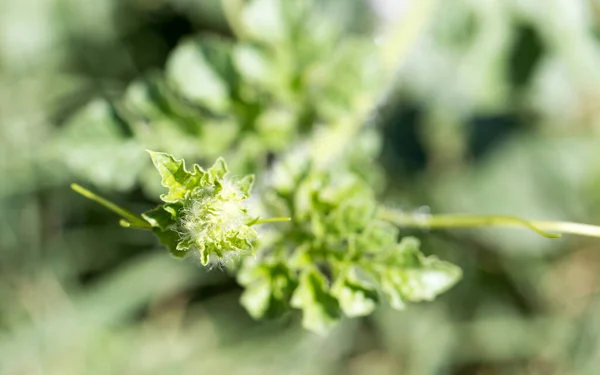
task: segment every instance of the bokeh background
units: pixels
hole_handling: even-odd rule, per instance
[[[416,375],[463,374],[598,374],[600,366],[600,240],[568,237],[553,241],[522,230],[487,229],[440,231],[403,231],[422,239],[425,251],[455,262],[464,269],[463,281],[432,303],[415,305],[400,313],[383,306],[368,318],[342,321],[326,338],[302,330],[295,314],[277,322],[253,321],[238,303],[241,289],[229,274],[169,257],[148,233],[120,228],[112,214],[74,194],[68,187],[71,181],[85,182],[134,212],[152,208],[153,198],[128,171],[148,160],[136,160],[128,142],[115,143],[105,150],[123,157],[109,165],[98,166],[96,182],[80,173],[80,166],[98,161],[85,152],[90,142],[104,143],[95,132],[85,133],[89,118],[82,118],[84,132],[70,132],[74,118],[98,99],[117,100],[133,82],[162,74],[171,53],[181,41],[203,32],[234,38],[218,0],[3,0],[0,4],[0,344],[0,374],[412,374]],[[399,22],[412,22],[410,8],[421,7],[424,21],[398,68],[398,78],[375,120],[386,137],[380,159],[387,176],[381,199],[408,212],[506,214],[538,219],[600,223],[600,3],[595,0],[354,0],[337,2],[351,21],[351,32],[375,43],[378,30]],[[117,173],[123,186],[110,180]]]

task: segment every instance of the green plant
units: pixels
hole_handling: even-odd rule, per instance
[[[313,171],[307,166],[297,174],[293,189],[278,180],[262,189],[264,207],[252,213],[245,203],[251,195],[254,176],[248,175],[240,179],[231,179],[225,162],[221,157],[207,171],[195,164],[189,172],[182,160],[177,160],[167,153],[149,152],[168,192],[161,195],[161,205],[138,216],[119,207],[74,183],[73,189],[122,216],[121,226],[151,230],[175,257],[198,256],[203,265],[218,263],[226,265],[237,274],[238,280],[246,289],[240,301],[254,318],[277,317],[293,307],[303,310],[305,328],[324,333],[342,314],[351,317],[368,315],[374,310],[383,295],[395,309],[403,309],[407,302],[431,300],[454,285],[461,277],[461,268],[432,256],[426,257],[420,252],[418,239],[406,237],[399,242],[397,225],[427,228],[473,227],[498,225],[527,227],[544,236],[554,238],[561,235],[546,233],[542,228],[600,237],[600,228],[583,224],[552,222],[529,222],[518,218],[498,216],[479,217],[451,215],[418,218],[378,205],[373,192],[364,181],[349,173],[333,173]],[[259,235],[254,226],[287,221],[291,223]],[[277,213],[291,216],[259,218],[264,213]],[[258,252],[253,251],[258,241]]]
[[[326,11],[314,11],[312,1],[255,0],[240,6],[233,1],[225,2],[238,41],[211,36],[185,42],[172,54],[164,75],[133,83],[119,101],[94,103],[68,123],[64,137],[70,151],[66,160],[72,169],[101,187],[126,190],[139,183],[150,196],[158,195],[159,184],[140,157],[145,147],[168,152],[149,152],[168,192],[161,195],[162,204],[138,217],[75,184],[72,188],[121,215],[123,226],[152,230],[175,257],[198,256],[202,264],[219,263],[228,267],[246,289],[240,301],[254,318],[276,317],[295,307],[303,311],[303,326],[317,332],[324,332],[344,314],[351,317],[370,315],[383,296],[395,309],[403,309],[406,303],[433,299],[460,280],[460,267],[421,253],[417,239],[410,237],[399,239],[398,226],[423,228],[496,226],[525,226],[547,237],[558,237],[549,231],[600,236],[599,228],[575,223],[531,222],[512,217],[430,216],[415,217],[379,204],[374,186],[380,185],[381,174],[373,165],[379,151],[380,133],[367,119],[387,93],[388,80],[429,3],[424,1],[407,25],[391,32],[379,46],[338,26]],[[207,171],[196,165],[189,170],[170,154],[203,163],[218,159]],[[231,178],[224,160],[228,161],[236,174],[257,173],[256,192],[251,195],[255,177]],[[323,26],[306,29],[306,23]]]
[[[162,184],[169,192],[160,196],[163,204],[139,217],[120,208],[77,185],[73,185],[74,189],[121,215],[123,226],[152,230],[173,255],[180,258],[190,255],[199,256],[202,265],[216,262],[227,265],[237,272],[239,282],[247,288],[241,302],[254,318],[275,317],[294,307],[303,310],[305,327],[322,333],[344,313],[351,317],[369,315],[383,294],[394,308],[402,309],[406,302],[430,300],[453,285],[460,277],[460,269],[454,265],[421,254],[417,239],[405,238],[398,244],[398,228],[379,218],[380,208],[370,187],[355,175],[312,171],[306,166],[296,179],[297,190],[276,182],[260,191],[272,199],[264,200],[265,207],[254,213],[244,204],[250,196],[254,176],[249,175],[237,180],[230,179],[225,161],[220,159],[207,171],[195,164],[190,171],[186,170],[184,162],[164,153],[150,152],[154,164],[162,178]],[[257,235],[256,225],[290,220],[290,224],[281,224],[275,230]],[[260,218],[260,213],[281,213],[291,216]],[[254,253],[254,242],[259,242],[258,253]],[[227,262],[235,258],[241,262]]]

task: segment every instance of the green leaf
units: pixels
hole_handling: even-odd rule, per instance
[[[256,130],[264,146],[273,151],[282,151],[287,149],[296,135],[296,130],[297,123],[296,114],[289,110],[281,108],[265,109],[257,118],[255,124]]]
[[[160,242],[167,247],[172,255],[179,258],[185,257],[187,254],[187,249],[182,248],[181,245],[182,240],[180,235],[177,231],[177,223],[179,211],[182,207],[180,204],[164,204],[166,205],[159,206],[140,215],[152,226],[153,233],[158,237]]]
[[[201,263],[204,267],[205,266],[209,263],[210,257],[210,252],[205,250],[206,249],[200,249],[200,257]]]
[[[165,116],[165,114],[156,102],[155,94],[157,90],[150,85],[149,83],[141,81],[135,81],[128,86],[121,103],[127,111],[127,113],[135,117],[140,117],[152,121]]]
[[[229,94],[226,82],[218,74],[207,60],[199,44],[190,41],[180,44],[172,54],[167,62],[166,71],[166,75],[169,82],[187,99],[195,103],[219,112],[224,112],[229,106]]]
[[[255,179],[255,175],[246,175],[241,179],[234,182],[237,187],[239,188],[245,198],[251,197],[250,196],[252,187]]]
[[[113,189],[123,191],[131,189],[135,184],[137,178],[144,166],[143,159],[143,149],[137,141],[129,137],[126,128],[112,106],[106,102],[99,99],[90,103],[69,120],[59,142],[59,150],[67,169],[79,178],[92,182],[97,186],[107,189]]]
[[[284,22],[282,6],[282,0],[252,0],[244,7],[242,15],[242,21],[244,25],[244,30],[254,39],[275,44],[280,43],[286,36],[286,26]]]
[[[275,318],[280,316],[290,310],[290,301],[292,294],[297,287],[297,283],[292,277],[290,269],[284,263],[270,263],[258,264],[254,261],[246,261],[239,272],[237,278],[238,282],[246,288],[241,298],[241,303],[253,318],[257,319],[262,318]]]
[[[351,317],[367,316],[374,311],[379,301],[379,297],[376,289],[364,280],[359,279],[354,269],[349,269],[344,276],[339,277],[331,292],[338,298],[340,306],[344,312],[346,316]]]
[[[269,59],[267,53],[254,46],[246,45],[239,45],[234,48],[233,55],[233,60],[238,70],[247,83],[257,85],[262,88],[275,88],[274,84],[277,78],[274,64]]]
[[[201,134],[199,142],[196,146],[202,150],[202,154],[209,158],[215,158],[227,152],[231,146],[232,146],[239,134],[239,124],[235,118],[231,117],[224,117],[226,118],[213,119],[209,119],[204,122],[201,127]]]
[[[212,70],[219,75],[222,80],[227,83],[230,90],[235,88],[239,83],[239,76],[233,64],[232,51],[235,44],[229,39],[213,35],[203,35],[196,45],[201,52],[205,60],[209,63]]]
[[[349,199],[341,201],[340,205],[332,212],[328,218],[331,224],[331,226],[337,233],[344,234],[356,232],[360,232],[373,218],[375,211],[376,204],[368,199],[355,198],[357,199]]]
[[[400,309],[404,308],[405,302],[411,302],[430,301],[456,284],[462,276],[462,272],[460,268],[450,263],[442,261],[433,256],[426,257],[419,251],[419,241],[411,237],[406,237],[399,244],[396,251],[374,260],[370,268],[367,264],[367,269],[376,270],[374,275],[380,279],[382,290],[389,300],[393,308]]]
[[[291,306],[303,310],[303,318],[302,323],[305,328],[320,334],[326,333],[339,319],[341,315],[340,307],[337,299],[330,294],[325,278],[318,270],[310,268],[304,270],[300,276],[299,285],[292,297],[291,302]]]
[[[227,166],[223,158],[219,157],[213,165],[213,166],[208,169],[204,175],[204,177],[202,180],[203,184],[211,185],[218,181],[222,180],[225,175],[227,174],[228,170]]]
[[[398,239],[398,235],[399,231],[397,227],[387,222],[377,221],[372,223],[357,237],[356,244],[357,251],[362,252],[382,252],[396,246]]]
[[[183,258],[187,255],[187,251],[182,251],[178,249],[178,245],[180,242],[180,237],[178,233],[172,230],[168,230],[164,231],[157,227],[152,228],[152,232],[156,235],[161,243],[167,247],[172,255],[179,258]]]
[[[324,186],[326,186],[326,182],[324,176],[318,173],[313,173],[302,177],[298,183],[294,187],[294,211],[297,218],[301,220],[309,219],[310,217],[323,211],[322,207],[330,209],[330,206],[325,206],[320,203],[318,198]]]
[[[167,153],[148,151],[156,168],[159,172],[162,178],[161,185],[169,189],[169,193],[161,195],[161,200],[168,203],[174,203],[182,200],[186,198],[192,193],[195,188],[199,186],[200,181],[206,174],[198,165],[194,165],[193,172],[187,172],[184,161],[175,159]]]
[[[172,207],[168,206],[160,206],[141,214],[141,216],[153,227],[159,228],[164,231],[172,228],[176,225],[177,213]]]

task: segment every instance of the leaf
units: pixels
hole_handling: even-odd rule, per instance
[[[411,237],[406,237],[399,244],[396,251],[373,261],[376,265],[365,267],[372,270],[376,269],[374,276],[380,279],[382,291],[388,298],[392,307],[396,309],[402,309],[407,301],[411,302],[430,301],[456,284],[462,276],[462,272],[460,268],[450,263],[442,261],[433,256],[427,258],[419,251],[419,241]]]
[[[396,246],[398,238],[399,231],[397,227],[387,222],[376,221],[367,226],[367,228],[357,237],[356,244],[357,250],[360,252],[381,252]]]
[[[243,195],[243,197],[247,198],[250,197],[252,187],[255,179],[255,175],[247,175],[242,178],[242,179],[235,181],[236,186],[239,188]]]
[[[216,161],[213,166],[208,169],[204,174],[202,181],[203,185],[211,185],[218,181],[222,180],[225,175],[227,174],[228,170],[227,166],[223,158],[219,157]]]
[[[245,290],[241,298],[241,303],[253,318],[257,319],[264,318],[275,318],[280,316],[290,310],[290,301],[292,294],[297,287],[297,283],[292,277],[291,272],[285,264],[281,263],[272,264],[268,263],[260,264],[251,261],[245,262],[237,277],[239,283],[245,286]]]
[[[201,52],[205,60],[209,63],[212,70],[219,75],[222,80],[227,83],[230,90],[236,88],[239,83],[239,75],[234,66],[232,55],[232,51],[235,44],[229,39],[213,35],[208,35],[201,38],[196,45]]]
[[[172,230],[168,230],[164,231],[157,227],[152,228],[152,232],[156,235],[161,243],[167,247],[172,255],[178,258],[182,258],[187,256],[187,251],[178,249],[178,246],[180,242],[180,237],[178,233]]]
[[[293,186],[294,190],[294,211],[297,218],[303,220],[310,218],[314,214],[322,211],[319,206],[319,202],[317,198],[325,185],[326,185],[323,176],[316,173],[312,173],[306,176],[302,176],[298,182]]]
[[[316,92],[323,93],[315,100],[315,105],[321,116],[331,119],[336,119],[357,107],[361,98],[380,87],[381,71],[374,56],[375,52],[374,44],[366,39],[353,38],[344,40],[331,47],[330,58],[322,60],[310,73],[307,84]]]
[[[207,251],[204,249],[200,249],[200,257],[201,263],[204,267],[205,266],[209,263],[211,253]]]
[[[247,83],[255,84],[262,88],[275,88],[274,86],[277,72],[275,70],[276,66],[269,59],[267,53],[254,46],[246,45],[239,45],[234,48],[233,55],[233,60],[236,67]]]
[[[281,108],[274,109],[265,109],[257,118],[255,124],[256,130],[260,137],[260,139],[264,146],[273,151],[282,151],[287,149],[296,135],[296,125],[297,121],[295,112]]]
[[[199,44],[190,41],[180,44],[171,55],[167,63],[166,70],[166,75],[168,80],[174,87],[178,91],[187,99],[196,104],[202,105],[210,109],[220,112],[224,112],[229,106],[229,93],[226,83],[218,74],[207,60]]]
[[[353,199],[348,199],[341,202],[337,209],[332,212],[328,218],[332,225],[331,226],[337,233],[344,234],[362,231],[368,223],[373,220],[376,204],[368,199],[357,198]]]
[[[356,317],[368,315],[374,311],[379,301],[379,297],[376,289],[365,281],[358,278],[354,269],[350,269],[336,281],[336,285],[332,288],[332,292],[338,299],[340,306],[347,317]]]
[[[180,234],[176,231],[177,227],[178,213],[182,206],[175,204],[166,204],[155,208],[146,212],[141,215],[152,227],[153,233],[158,237],[159,241],[169,249],[170,253],[176,257],[181,258],[187,255],[187,249],[182,249],[181,244],[182,240]]]
[[[141,81],[133,81],[127,88],[121,103],[127,112],[137,117],[141,117],[147,120],[154,120],[158,118],[165,117],[165,114],[156,102],[155,94],[157,90],[150,85],[149,83]]]
[[[153,227],[159,228],[164,231],[169,229],[173,229],[176,224],[176,216],[177,212],[170,206],[160,206],[141,214],[141,216]]]
[[[337,299],[331,295],[328,289],[326,280],[322,274],[317,270],[313,268],[309,268],[304,270],[300,276],[299,285],[292,297],[291,302],[291,306],[303,310],[303,318],[302,323],[305,328],[320,334],[326,333],[332,325],[338,321],[341,315],[340,307]]]
[[[353,174],[343,173],[338,175],[318,192],[320,201],[324,202],[330,206],[330,212],[326,218],[329,231],[342,235],[349,233],[355,233],[360,232],[373,220],[377,205],[372,190],[363,181]]]
[[[169,189],[169,193],[161,195],[161,200],[168,203],[174,203],[186,198],[191,194],[195,188],[199,186],[200,181],[206,174],[198,165],[194,165],[193,170],[191,173],[186,170],[184,161],[175,159],[170,155],[165,153],[152,151],[148,150],[154,164],[162,178],[161,185]]]
[[[199,141],[199,143],[195,145],[202,150],[202,154],[209,158],[215,158],[227,152],[230,147],[232,146],[239,134],[239,125],[234,117],[227,117],[220,119],[209,119],[204,122],[201,127],[201,135]]]
[[[142,161],[143,149],[136,141],[128,136],[127,130],[110,104],[100,99],[92,102],[70,119],[59,142],[60,148],[59,150],[66,168],[78,177],[106,189],[113,189],[123,191],[131,189],[144,165]]]
[[[252,0],[244,8],[242,14],[242,21],[244,25],[244,30],[254,39],[275,44],[280,43],[286,36],[286,28],[284,21],[282,7],[282,0]]]

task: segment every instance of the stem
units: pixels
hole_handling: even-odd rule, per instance
[[[245,34],[243,24],[241,20],[241,14],[243,6],[243,1],[239,0],[221,0],[221,4],[224,16],[232,31],[235,36],[239,39],[243,39]]]
[[[250,226],[261,224],[279,222],[284,222],[291,221],[291,217],[271,217],[273,218],[257,219],[248,224]]]
[[[499,227],[526,227],[545,237],[552,238],[559,238],[563,234],[570,234],[600,238],[600,226],[560,221],[530,221],[511,216],[493,215],[464,215],[460,214],[444,215],[412,215],[389,209],[383,209],[380,213],[381,219],[402,227],[430,229],[451,228]],[[550,233],[546,231],[557,232],[555,233]]]
[[[150,224],[141,218],[130,212],[124,209],[102,197],[88,190],[77,184],[73,183],[71,187],[74,191],[87,198],[98,203],[108,209],[119,215],[125,219],[120,221],[120,225],[124,227],[133,227],[143,229],[151,229]]]
[[[426,25],[436,5],[436,0],[420,0],[411,2],[406,14],[396,21],[396,24],[391,26],[384,37],[380,50],[383,63],[387,74],[393,74],[398,68],[421,31]]]
[[[316,132],[310,144],[312,159],[318,165],[325,168],[338,158],[363,128],[365,121],[371,111],[386,100],[393,88],[395,74],[421,31],[426,25],[435,7],[436,0],[422,0],[412,2],[407,14],[398,22],[383,33],[378,44],[378,53],[382,62],[384,87],[383,94],[367,93],[356,99],[351,111],[326,130],[322,132]],[[225,3],[229,0],[221,0]]]

